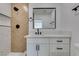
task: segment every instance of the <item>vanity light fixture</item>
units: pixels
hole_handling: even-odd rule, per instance
[[[77,6],[72,9],[72,10],[74,13],[74,15],[78,15],[79,13],[79,5],[77,5]]]
[[[71,10],[73,11],[78,11],[79,5],[77,6],[76,7]]]

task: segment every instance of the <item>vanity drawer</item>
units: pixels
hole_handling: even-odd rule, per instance
[[[69,43],[69,38],[56,38],[54,39],[50,39],[50,44],[54,43],[59,44],[63,43],[64,44]]]
[[[35,39],[27,39],[27,44],[31,43],[35,43],[36,42]]]
[[[50,56],[69,56],[70,55],[69,52],[52,52],[51,51]]]
[[[33,38],[35,39],[30,38],[32,39],[27,39],[27,43],[49,43],[49,40],[46,38]]]
[[[50,44],[50,52],[69,52],[69,45],[67,44],[55,45]]]
[[[70,54],[69,45],[50,45],[50,56],[69,56]]]
[[[36,43],[43,43],[41,44],[47,43],[48,45],[49,41],[47,38],[36,38]]]

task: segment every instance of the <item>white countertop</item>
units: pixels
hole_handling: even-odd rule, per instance
[[[41,38],[46,37],[71,37],[71,35],[27,35],[23,37],[27,38],[31,38],[38,37],[43,37]]]
[[[69,31],[58,31],[54,30],[56,31],[50,30],[39,30],[43,33],[40,35],[35,35],[35,31],[30,32],[29,35],[23,36],[26,38],[35,38],[36,37],[40,38],[41,36],[41,38],[54,37],[71,37],[72,35],[73,34]]]

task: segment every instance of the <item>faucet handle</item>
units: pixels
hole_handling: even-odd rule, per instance
[[[40,31],[40,36],[42,34]]]
[[[36,35],[39,33],[35,32]]]

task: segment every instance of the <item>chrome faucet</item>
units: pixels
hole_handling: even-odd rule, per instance
[[[36,29],[38,30],[34,33],[37,35],[41,35],[42,34],[39,30],[39,28]]]

